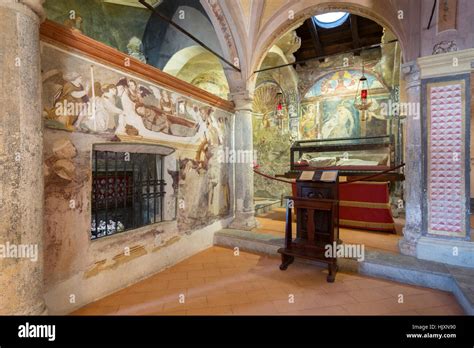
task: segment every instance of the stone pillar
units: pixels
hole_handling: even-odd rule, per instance
[[[253,152],[252,105],[252,97],[248,92],[230,94],[235,105],[235,125],[234,129],[235,145],[235,159],[240,160],[245,159],[245,161],[238,161],[235,165],[235,214],[234,219],[229,227],[231,228],[249,230],[256,226],[254,207]]]
[[[405,91],[406,97],[404,101],[408,103],[410,112],[406,115],[405,152],[405,171],[404,194],[405,201],[406,221],[403,233],[403,239],[400,240],[399,247],[402,254],[416,256],[416,244],[422,233],[423,184],[422,180],[423,176],[423,159],[421,135],[421,114],[420,110],[421,84],[420,72],[416,62],[411,62],[402,65],[402,74],[405,86]]]
[[[0,63],[2,87],[0,94],[0,254],[0,314],[33,315],[46,313],[43,297],[43,265],[42,242],[43,218],[43,145],[42,122],[39,26],[43,16],[41,0],[0,0]]]
[[[427,152],[425,156],[429,166],[426,170],[426,218],[424,224],[424,234],[417,240],[416,253],[417,258],[459,266],[474,268],[474,248],[469,221],[469,185],[470,177],[469,154],[469,127],[470,119],[472,115],[471,94],[469,88],[472,83],[470,77],[472,72],[474,59],[474,48],[464,50],[442,53],[418,58],[417,63],[419,67],[422,84],[422,99],[424,104],[422,117],[426,122]],[[435,186],[430,178],[438,178],[438,185],[442,185],[444,191],[453,193],[444,197],[434,190]],[[451,138],[444,134],[450,134],[454,130],[462,129],[463,135],[462,139]],[[428,105],[437,104],[442,99],[443,113],[429,109]],[[460,100],[451,97],[451,91],[459,88],[464,89]],[[450,156],[436,162],[434,158],[445,150]],[[436,85],[440,99],[436,100],[430,93]],[[443,123],[443,134],[439,130],[438,125],[442,119]],[[462,178],[461,184],[452,178]],[[431,152],[432,158],[428,157]],[[428,195],[430,188],[432,192]]]

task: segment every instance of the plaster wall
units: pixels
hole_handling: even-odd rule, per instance
[[[474,47],[474,22],[471,20],[474,15],[474,9],[470,0],[457,0],[457,9],[455,13],[456,28],[454,29],[441,31],[440,24],[441,18],[438,10],[440,6],[437,6],[435,11],[430,29],[427,29],[433,5],[432,1],[423,0],[422,5],[420,26],[421,40],[421,56],[428,56],[433,54],[434,46],[444,41],[447,42],[453,41],[456,45],[458,51]],[[454,1],[449,1],[451,7]]]
[[[88,116],[74,126],[59,112],[54,102],[58,100],[59,90],[66,93],[68,76],[75,73],[83,76],[82,86],[95,85],[95,92],[108,90],[112,84],[118,86],[123,79],[136,81],[138,86],[152,90],[157,94],[141,99],[149,110],[157,110],[165,94],[161,87],[83,56],[79,53],[44,43],[42,47],[44,142],[45,211],[44,216],[44,279],[46,304],[50,314],[64,314],[158,272],[212,245],[213,233],[227,226],[232,217],[232,188],[233,166],[224,158],[219,157],[220,151],[232,147],[231,136],[233,114],[212,107],[172,91],[167,91],[173,106],[169,112],[176,118],[182,118],[181,122],[196,122],[196,135],[177,127],[166,135],[163,131],[150,130],[142,123],[145,119],[116,98],[119,115],[125,124],[133,124],[134,133],[120,131],[120,122],[108,130],[80,128],[88,123]],[[176,151],[165,159],[165,202],[164,221],[144,227],[91,240],[92,149],[94,144],[116,142],[121,140],[133,144],[153,144],[173,147]],[[96,107],[101,103],[97,93],[94,98],[89,90],[88,100],[95,99]],[[104,115],[108,123],[113,121],[113,111]],[[93,65],[94,75],[86,74]],[[184,102],[185,108],[180,111],[179,102]],[[101,114],[97,108],[96,117]]]

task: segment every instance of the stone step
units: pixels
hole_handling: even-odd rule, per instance
[[[254,203],[255,216],[259,216],[265,214],[269,212],[274,208],[280,206],[281,202],[280,200],[272,199],[256,199]]]

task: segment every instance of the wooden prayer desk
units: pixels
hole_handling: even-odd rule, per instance
[[[305,180],[297,180],[297,189],[298,197],[288,197],[286,217],[285,240],[285,247],[278,250],[282,257],[281,270],[286,270],[296,257],[323,262],[328,264],[329,275],[327,277],[327,282],[334,282],[337,270],[337,264],[336,251],[334,250],[330,256],[326,256],[327,246],[333,247],[339,242],[338,215],[338,175],[336,170],[331,174],[327,175],[320,171],[318,172],[313,172],[313,175],[306,174],[301,176]],[[292,232],[292,208],[296,209],[297,230],[295,239],[293,239]],[[321,181],[329,179],[334,181]]]

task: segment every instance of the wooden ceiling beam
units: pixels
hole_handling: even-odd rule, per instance
[[[324,55],[324,51],[321,42],[316,24],[313,17],[310,17],[306,22],[311,35],[313,41],[313,45],[317,56],[322,56]]]
[[[352,14],[350,16],[350,27],[352,36],[353,48],[356,49],[360,48],[361,46],[359,35],[358,24],[358,19],[356,15]]]

